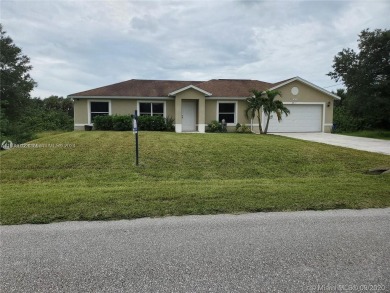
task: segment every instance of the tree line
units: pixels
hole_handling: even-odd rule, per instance
[[[36,133],[44,131],[60,130],[67,131],[73,130],[74,125],[73,118],[73,102],[70,98],[66,98],[55,96],[51,96],[45,99],[35,98],[26,99],[24,104],[20,109],[18,115],[13,116],[1,115],[0,121],[1,129],[1,141],[10,140],[15,143],[20,143],[34,139]]]
[[[349,48],[344,49],[334,57],[333,66],[333,70],[327,74],[337,82],[341,81],[344,85],[346,89],[340,89],[335,93],[342,99],[339,101],[335,101],[334,116],[334,131],[338,132],[377,129],[390,129],[390,30],[384,30],[378,29],[371,31],[367,29],[360,33],[358,41],[358,53]]]
[[[29,73],[32,68],[30,64],[30,60],[27,56],[22,54],[22,50],[14,44],[10,36],[7,35],[0,23],[0,92],[1,96],[0,105],[0,142],[6,140],[10,140],[15,143],[21,143],[33,139],[35,133],[48,130],[73,130],[73,104],[72,99],[55,96],[51,96],[42,100],[38,98],[31,98],[30,93],[37,84]]]

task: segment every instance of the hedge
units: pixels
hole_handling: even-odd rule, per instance
[[[127,131],[132,130],[133,126],[132,123],[133,119],[133,115],[104,115],[100,116],[96,116],[93,121],[95,130],[104,130]],[[144,131],[174,131],[174,120],[171,118],[165,118],[161,116],[138,116],[138,129]]]

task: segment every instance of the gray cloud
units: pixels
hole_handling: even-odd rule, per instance
[[[387,1],[182,1],[46,1],[1,1],[1,22],[15,42],[31,60],[33,67],[32,75],[39,84],[32,95],[44,97],[52,94],[64,96],[71,93],[133,78],[156,79],[250,78],[273,82],[298,75],[322,86],[335,85],[325,74],[331,69],[333,57],[343,48],[350,47],[355,48],[359,32],[366,28],[388,28],[390,23],[387,16],[390,6]]]

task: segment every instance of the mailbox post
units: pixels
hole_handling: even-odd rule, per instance
[[[138,134],[138,119],[137,110],[135,110],[135,112],[133,120],[133,134],[135,134],[135,138],[136,152],[136,166],[140,165],[139,164],[139,151]]]

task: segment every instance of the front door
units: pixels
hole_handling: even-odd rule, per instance
[[[182,100],[182,131],[185,132],[191,132],[196,131],[196,101],[190,100]]]

